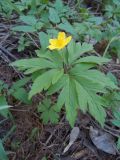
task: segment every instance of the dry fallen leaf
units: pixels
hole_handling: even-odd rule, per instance
[[[90,129],[90,133],[89,131],[90,137],[95,146],[99,149],[107,153],[111,154],[116,155],[116,151],[117,151],[116,149],[114,140],[112,135],[109,134],[100,130],[96,129],[91,126]]]
[[[70,139],[69,143],[65,148],[63,152],[63,154],[68,151],[71,146],[76,140],[78,138],[79,134],[80,131],[78,127],[74,127],[71,132],[70,135]]]

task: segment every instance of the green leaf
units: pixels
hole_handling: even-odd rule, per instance
[[[114,119],[112,120],[112,124],[118,127],[120,127],[120,112],[118,111],[119,112],[115,111],[113,112],[114,116]]]
[[[13,31],[26,32],[24,33],[29,32],[31,33],[36,32],[36,28],[34,26],[22,25],[20,26],[16,26],[12,28]]]
[[[23,88],[19,88],[19,89],[13,92],[12,95],[13,96],[17,99],[23,102],[23,103],[30,104],[31,102],[32,101],[28,100],[28,92]]]
[[[120,149],[120,138],[119,136],[117,143],[117,148]]]
[[[47,48],[49,44],[49,37],[46,33],[42,32],[40,32],[39,35],[40,44],[42,49],[47,49]]]
[[[56,68],[61,68],[62,70],[63,66],[63,62],[62,55],[59,53],[55,51],[53,51],[52,55],[50,52],[48,55],[48,59],[52,61],[55,65],[56,66],[58,67]]]
[[[120,127],[120,120],[114,119],[113,121],[112,119],[112,124],[118,127]]]
[[[14,89],[18,89],[26,84],[30,79],[30,77],[26,77],[24,78],[13,83],[13,84],[11,88]]]
[[[36,71],[39,71],[39,67],[34,67],[36,68],[31,68],[26,70],[24,73],[25,75],[32,74],[36,73]]]
[[[49,116],[51,116],[49,118],[51,123],[55,124],[58,123],[59,116],[57,112],[55,112],[52,108],[49,112]]]
[[[73,127],[76,119],[77,113],[78,103],[77,98],[77,94],[75,88],[75,84],[73,80],[71,79],[69,79],[66,85],[66,90],[67,92],[65,100],[66,115],[66,116],[71,126]]]
[[[51,106],[51,100],[50,99],[46,99],[41,103],[43,104],[39,104],[38,108],[38,112],[41,112],[41,118],[43,121],[43,123],[47,124],[49,121],[54,124],[58,122],[58,120],[59,116],[57,112],[59,112],[54,109],[56,106],[56,105]]]
[[[8,160],[8,158],[3,146],[1,139],[0,141],[0,160]]]
[[[49,8],[49,17],[50,21],[56,24],[60,22],[60,19],[57,12],[54,8]]]
[[[61,54],[56,51],[52,51],[52,55],[50,51],[45,51],[44,53],[42,49],[40,50],[36,50],[36,53],[38,57],[47,59],[53,62],[54,64],[57,68],[61,68],[62,70],[63,66],[63,59]]]
[[[116,119],[120,120],[120,111],[117,112],[117,111],[113,113],[114,114],[114,116]],[[120,95],[119,95],[120,96]],[[120,97],[119,98],[120,98]]]
[[[49,111],[46,111],[42,113],[41,118],[42,119],[44,124],[47,124],[49,121]]]
[[[88,105],[88,101],[86,99],[86,95],[88,97],[89,96],[86,90],[76,81],[75,82],[76,86],[76,90],[78,97],[78,101],[80,109],[85,113],[86,112],[88,108],[87,103]]]
[[[69,55],[68,60],[70,64],[74,62],[76,59],[80,58],[81,55],[85,53],[93,50],[93,45],[92,44],[82,43],[84,44],[76,43],[73,41],[71,41],[67,48],[68,50]],[[82,59],[78,60],[79,61]]]
[[[47,32],[50,37],[54,37],[52,36],[57,37],[58,33],[58,30],[53,28],[54,29],[47,29]]]
[[[74,65],[74,67],[69,71],[74,74],[75,73],[79,73],[77,74],[82,73],[90,69],[91,69],[97,65],[93,63],[94,64],[90,63],[82,63]]]
[[[55,68],[55,66],[52,62],[45,59],[39,58],[34,58],[30,59],[25,59],[16,61],[10,64],[13,66],[19,67],[19,68],[23,70],[28,69],[32,69],[32,68],[36,69],[35,72],[37,70],[49,68]]]
[[[36,18],[32,15],[28,15],[26,16],[22,15],[21,17],[20,15],[20,20],[27,24],[31,26],[36,24],[37,22]]]
[[[76,89],[78,97],[79,106],[82,111],[85,112],[88,110],[91,115],[103,126],[104,124],[105,119],[106,115],[104,108],[103,108],[106,104],[102,98],[98,94],[97,96],[97,92],[104,92],[104,87],[96,83],[96,84],[91,81],[91,82],[76,76],[77,77],[73,77],[77,80],[75,80],[76,85]],[[88,108],[89,106],[89,110]],[[99,114],[100,113],[102,114]]]
[[[88,18],[88,21],[92,22],[93,24],[93,22],[97,25],[101,25],[99,24],[103,23],[103,17],[100,17],[95,16]]]
[[[43,26],[44,28],[44,23],[40,22],[37,22],[35,26],[35,27],[37,30],[41,30],[42,28]]]
[[[105,63],[111,62],[110,61],[110,59],[102,57],[92,56],[88,56],[86,57],[81,58],[75,62],[78,63],[93,63],[101,65]]]
[[[118,0],[113,0],[113,3],[119,6],[120,5],[120,1]]]
[[[89,88],[86,86],[84,85],[87,84],[82,82],[84,81],[79,81],[77,78],[76,84],[76,88],[78,96],[79,106],[82,111],[85,112],[88,110],[88,106],[89,107],[89,111],[92,116],[103,126],[105,121],[106,114],[104,109],[103,106],[105,105],[102,100],[102,98],[97,95],[98,94],[93,92],[93,91],[91,92]],[[91,87],[96,87],[94,86],[96,85],[91,83]],[[100,113],[102,114],[99,114]]]
[[[76,77],[82,80],[81,81],[83,83],[83,81],[86,82],[86,86],[87,86],[87,84],[89,84],[89,81],[90,83],[94,83],[95,86],[93,88],[96,86],[95,84],[97,84],[101,89],[99,89],[104,91],[104,89],[102,89],[106,87],[106,88],[110,88],[110,89],[117,89],[118,87],[114,84],[114,82],[112,81],[103,73],[97,70],[94,69],[90,69],[85,71],[85,70],[82,71],[82,68],[81,69],[78,67],[75,66],[73,69],[71,69],[70,73],[71,75]],[[92,88],[89,86],[89,88]],[[97,89],[97,90],[99,90]],[[79,69],[80,69],[80,70]]]
[[[3,106],[8,106],[5,96],[1,95],[3,96],[0,96],[0,106],[1,110],[0,108],[0,114],[6,118],[10,117],[8,116],[9,114],[9,108],[8,110],[9,106],[8,108]],[[3,108],[4,108],[4,109],[3,110]],[[6,108],[6,109],[5,110],[5,108]]]
[[[17,6],[13,3],[12,4],[11,0],[6,0],[7,4],[7,5],[11,5],[9,6],[14,9],[18,14],[19,16],[21,13],[21,12]]]
[[[42,160],[47,160],[47,158],[45,157],[43,157]]]
[[[51,85],[54,78],[55,78],[56,74],[58,71],[57,69],[52,69],[48,71],[47,71],[41,75],[36,78],[32,86],[31,90],[29,94],[29,98],[30,98],[37,93],[40,93],[43,89],[47,90],[50,86]]]
[[[118,89],[118,88],[114,83],[114,82],[109,79],[105,74],[97,70],[92,70],[94,69],[90,70],[89,70],[85,73],[83,73],[85,74],[81,76],[88,78],[86,79],[93,81],[94,83],[98,83],[102,85],[104,86],[102,87],[107,87],[111,89]]]
[[[95,95],[92,95],[94,96],[90,96],[92,97],[88,99],[89,111],[92,116],[100,123],[102,127],[104,126],[105,118],[106,118],[106,114],[105,110],[102,105],[102,102],[100,101],[101,99]]]
[[[60,12],[63,8],[64,6],[62,0],[56,0],[54,4],[55,9]]]
[[[65,22],[59,24],[58,27],[59,29],[64,30],[64,31],[73,35],[76,37],[77,37],[77,34],[73,27],[69,22],[65,21]]]
[[[55,93],[56,92],[58,92],[62,87],[63,89],[64,84],[65,84],[67,79],[66,75],[63,75],[55,84],[50,87],[47,93],[49,95],[51,95]]]
[[[76,119],[77,113],[77,109],[78,105],[77,100],[77,93],[75,89],[75,84],[73,80],[68,76],[67,75],[67,80],[58,98],[58,100],[57,105],[59,109],[65,104],[66,114],[67,119],[72,127],[73,127]]]
[[[10,108],[12,106],[6,105],[2,105],[4,106],[0,106],[0,110],[2,110]]]
[[[118,84],[118,82],[116,77],[110,72],[108,72],[107,75],[117,86]]]
[[[64,72],[63,68],[62,70],[58,70],[54,76],[52,80],[52,84],[54,84],[63,76]]]
[[[66,86],[67,82],[66,82],[63,87],[63,88],[60,93],[58,97],[57,105],[59,109],[60,111],[61,109],[65,103],[66,99],[67,91],[67,87]]]
[[[29,138],[30,140],[34,140],[38,134],[39,132],[39,128],[35,127],[34,127],[31,132]]]

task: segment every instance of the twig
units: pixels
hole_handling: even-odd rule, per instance
[[[1,46],[3,42],[6,41],[9,36],[9,34],[5,35],[7,36],[3,36],[5,37],[1,40],[0,44]]]
[[[29,33],[26,33],[33,42],[38,49],[39,47],[37,43],[36,43],[34,39],[33,39]]]
[[[120,134],[120,131],[110,127],[107,125],[105,125],[105,128],[111,130],[109,131],[115,132],[119,134]]]
[[[18,109],[15,109],[11,108],[10,110],[14,111],[23,112],[29,112],[29,110],[24,110],[20,109],[22,110]]]
[[[55,133],[57,129],[56,127],[50,136],[49,136],[45,144],[47,145]],[[60,122],[62,122],[64,118],[64,115],[63,117]]]
[[[0,45],[0,50],[4,53],[5,53],[12,58],[14,59],[12,60],[17,60],[17,58],[7,50],[7,49]]]

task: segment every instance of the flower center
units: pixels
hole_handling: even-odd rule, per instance
[[[64,41],[62,40],[58,40],[57,43],[57,45],[61,47],[62,46],[64,45]]]

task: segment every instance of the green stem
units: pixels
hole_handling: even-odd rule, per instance
[[[116,41],[116,40],[120,39],[120,36],[116,36],[112,38],[109,42],[103,54],[103,57],[105,57],[110,46],[112,42]]]

